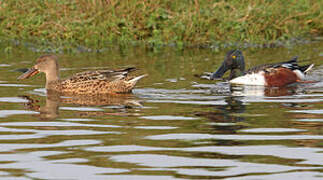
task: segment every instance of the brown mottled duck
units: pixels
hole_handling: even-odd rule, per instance
[[[25,73],[18,77],[18,79],[25,79],[35,75],[40,72],[44,72],[46,76],[46,89],[52,91],[56,91],[64,94],[87,95],[111,94],[130,93],[138,81],[147,75],[143,75],[136,77],[128,77],[128,73],[137,69],[133,67],[117,70],[103,70],[87,71],[78,73],[68,78],[64,79],[59,79],[59,68],[57,60],[57,56],[53,55],[43,55],[36,60],[36,64]]]

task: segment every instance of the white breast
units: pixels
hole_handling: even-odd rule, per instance
[[[305,77],[304,73],[297,69],[292,71],[296,74],[299,79],[304,80],[305,78]]]
[[[264,72],[257,72],[259,73],[254,73],[246,74],[246,75],[235,78],[229,81],[230,83],[237,84],[254,85],[262,85],[262,86],[266,85],[265,79],[264,76]]]

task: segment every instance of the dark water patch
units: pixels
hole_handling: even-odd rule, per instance
[[[215,52],[220,52],[220,50],[229,49],[227,48],[235,49],[237,48],[242,49],[246,49],[250,48],[254,49],[273,48],[291,48],[297,46],[306,45],[321,42],[321,37],[314,37],[310,38],[306,37],[295,37],[283,40],[279,40],[267,42],[246,42],[238,41],[240,42],[217,41],[210,43],[193,44],[187,43],[167,43],[161,42],[157,44],[141,41],[143,42],[130,41],[121,46],[114,43],[108,42],[103,42],[103,46],[95,48],[88,46],[80,45],[73,43],[66,42],[58,44],[52,42],[40,40],[33,41],[5,40],[0,41],[0,47],[4,48],[6,53],[12,53],[16,48],[20,48],[37,53],[56,53],[60,54],[65,53],[104,53],[117,50],[122,51],[126,49],[138,48],[147,50],[154,53],[160,53],[164,51],[181,51],[185,49],[206,49],[211,50]]]

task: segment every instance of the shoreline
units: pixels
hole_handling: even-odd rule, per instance
[[[135,1],[97,0],[90,1],[86,0],[80,0],[66,1],[62,0],[52,1],[29,1],[13,0],[0,2],[0,36],[8,41],[15,40],[32,43],[39,49],[49,48],[59,51],[69,52],[76,48],[85,48],[80,51],[99,51],[110,45],[124,47],[134,46],[138,45],[156,49],[168,46],[178,49],[196,47],[200,48],[213,46],[215,50],[231,46],[245,44],[268,47],[288,43],[297,37],[305,37],[300,39],[323,36],[323,29],[321,21],[323,16],[320,10],[320,2],[314,0],[286,1],[274,0],[270,1],[258,0],[248,0],[244,1],[234,0],[229,2],[222,0],[214,2],[208,1],[189,0],[177,1],[165,0],[147,1],[139,0]]]

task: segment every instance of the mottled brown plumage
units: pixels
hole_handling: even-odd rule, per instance
[[[124,69],[116,70],[105,70],[87,71],[78,73],[68,78],[60,80],[59,75],[59,69],[57,61],[57,56],[53,55],[43,55],[37,59],[36,64],[25,73],[18,77],[18,79],[25,79],[30,77],[40,72],[44,72],[46,75],[46,89],[55,91],[70,95],[77,94],[95,95],[102,94],[108,94],[129,93],[131,92],[138,80],[146,76],[147,75],[142,75],[134,78],[128,77],[128,73],[137,69],[133,68],[134,67]]]

